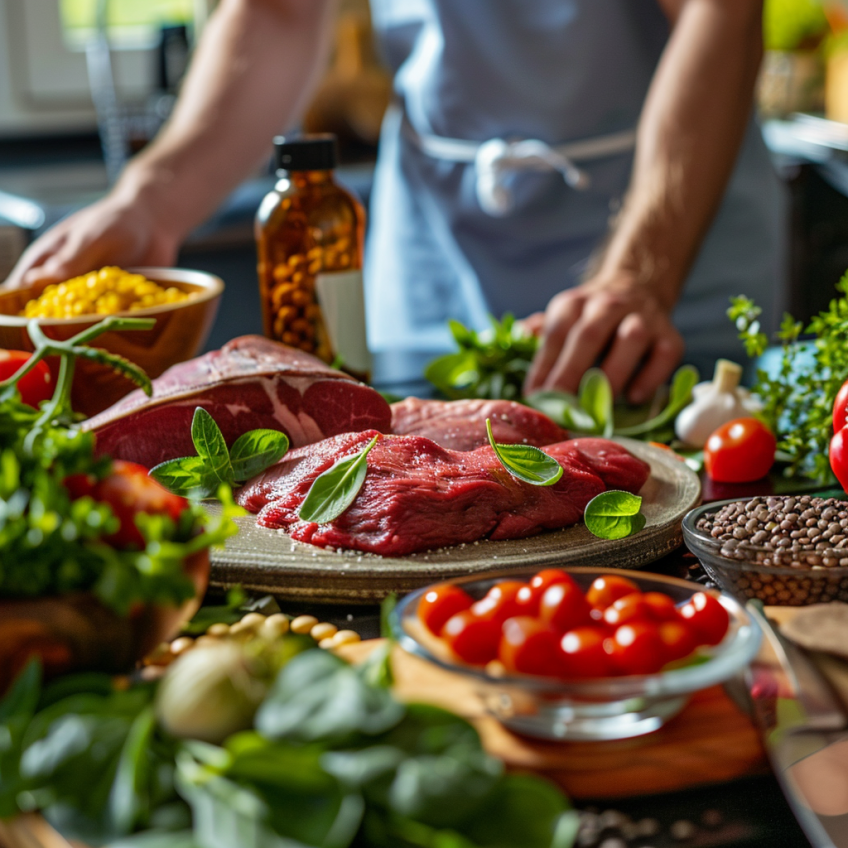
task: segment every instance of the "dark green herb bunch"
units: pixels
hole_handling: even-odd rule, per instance
[[[85,496],[73,500],[63,481],[70,475],[85,474],[101,480],[111,472],[111,460],[94,456],[95,436],[82,431],[69,401],[75,361],[81,357],[113,367],[150,393],[150,381],[137,365],[86,344],[105,331],[149,328],[153,320],[110,317],[64,343],[46,338],[34,320],[27,328],[37,350],[15,375],[0,384],[0,598],[65,594],[74,591],[93,591],[105,605],[124,615],[134,601],[179,603],[194,595],[193,583],[181,573],[184,558],[212,544],[218,544],[235,531],[231,506],[211,520],[198,504],[191,504],[176,522],[164,515],[139,515],[138,524],[146,543],[144,550],[117,550],[105,540],[118,529],[118,521],[108,505]],[[16,387],[18,381],[46,356],[59,356],[60,367],[54,396],[36,410],[22,403]]]
[[[841,296],[832,300],[827,309],[814,317],[807,328],[786,314],[777,335],[781,348],[780,366],[771,373],[759,368],[752,390],[764,403],[762,417],[778,437],[778,452],[786,461],[785,476],[807,476],[824,484],[834,480],[829,464],[828,451],[832,433],[832,408],[837,393],[848,375],[848,273],[836,284]],[[770,343],[760,324],[761,309],[748,297],[733,298],[728,314],[736,325],[749,357],[761,356]],[[803,332],[816,337],[807,344],[799,340]]]

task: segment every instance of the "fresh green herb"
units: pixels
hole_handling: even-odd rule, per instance
[[[645,517],[640,511],[642,497],[623,491],[609,490],[598,495],[587,504],[584,513],[584,521],[588,530],[594,535],[602,539],[613,540],[621,539],[639,532],[645,525]]]
[[[365,480],[367,473],[367,456],[380,437],[376,435],[364,449],[353,455],[337,461],[332,467],[325,471],[314,480],[306,497],[298,510],[298,515],[302,520],[323,524],[332,521],[339,516],[353,503]]]
[[[285,433],[268,429],[251,430],[241,435],[229,450],[219,427],[207,410],[197,406],[193,417],[191,429],[192,440],[198,455],[165,461],[150,470],[150,476],[174,494],[189,497],[207,498],[213,496],[222,483],[230,486],[237,482],[244,482],[279,461],[288,450],[289,440]]]
[[[596,429],[596,423],[592,416],[583,409],[578,398],[570,393],[551,390],[547,390],[530,394],[523,402],[546,415],[562,427],[569,430],[582,433],[594,433]]]
[[[611,386],[605,373],[597,368],[591,368],[586,371],[581,381],[578,397],[582,409],[587,412],[593,421],[597,432],[606,437],[612,436],[613,430],[613,395]]]
[[[692,392],[700,378],[699,372],[694,366],[684,365],[679,368],[673,376],[666,407],[657,415],[641,423],[626,427],[619,427],[614,430],[615,435],[631,437],[646,436],[651,434],[672,423],[677,415],[692,400]]]
[[[496,443],[493,436],[490,419],[486,418],[486,425],[489,442],[499,461],[511,475],[532,485],[541,486],[547,486],[555,484],[563,475],[563,467],[554,459],[535,446],[516,444],[509,445]]]
[[[835,482],[827,456],[832,432],[832,409],[837,392],[848,375],[848,273],[836,284],[840,296],[832,300],[826,310],[815,316],[806,328],[789,315],[785,315],[776,337],[782,346],[777,368],[758,369],[752,390],[762,401],[764,406],[761,416],[777,436],[778,450],[786,459],[784,474],[788,477],[804,476],[825,485]],[[759,318],[761,311],[748,297],[732,298],[728,315],[735,323],[749,356],[760,356],[766,349],[770,340],[761,330]],[[800,342],[802,331],[816,336],[811,342]]]
[[[487,398],[521,401],[523,384],[539,342],[537,337],[527,333],[511,314],[506,314],[501,321],[491,317],[492,327],[489,331],[477,333],[456,321],[448,322],[451,332],[459,348],[458,352],[442,356],[430,363],[425,370],[425,378],[448,398]]]

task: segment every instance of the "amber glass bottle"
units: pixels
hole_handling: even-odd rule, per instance
[[[258,272],[265,335],[313,354],[330,363],[335,362],[360,377],[367,376],[370,366],[365,335],[365,318],[362,270],[364,211],[360,203],[334,180],[333,170],[337,162],[336,139],[328,134],[292,138],[274,138],[278,181],[259,207],[255,223],[258,254]]]

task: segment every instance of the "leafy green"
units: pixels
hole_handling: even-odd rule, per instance
[[[786,461],[784,473],[787,477],[803,476],[829,486],[835,480],[829,465],[828,452],[832,431],[832,409],[837,392],[848,376],[848,273],[837,284],[839,296],[831,301],[827,309],[815,316],[806,328],[786,314],[776,335],[781,347],[779,364],[773,369],[758,368],[752,391],[763,401],[762,418],[777,436],[777,448]],[[770,340],[762,331],[759,319],[761,311],[748,297],[732,298],[728,316],[734,321],[750,357],[761,356],[768,346]],[[810,343],[799,340],[802,332],[816,336]]]
[[[628,492],[616,490],[609,490],[598,495],[587,504],[584,513],[584,522],[591,533],[600,538],[611,540],[624,538],[640,531],[645,525],[645,517],[640,511],[642,498]]]
[[[299,517],[303,520],[321,524],[330,522],[341,515],[353,502],[361,489],[367,475],[367,456],[379,439],[376,435],[362,450],[351,456],[336,461],[333,466],[325,471],[314,480],[306,497],[298,510]]]
[[[289,440],[285,433],[268,429],[251,430],[241,435],[228,451],[222,432],[208,411],[201,407],[196,407],[191,426],[192,441],[197,452],[197,456],[172,459],[159,464],[150,470],[149,475],[171,492],[186,497],[208,498],[215,494],[222,483],[229,486],[236,482],[244,482],[279,461],[289,449]]]
[[[613,395],[610,383],[604,372],[597,368],[591,368],[586,371],[581,381],[578,394],[580,405],[591,417],[598,432],[608,438],[613,433]]]
[[[693,390],[700,378],[699,372],[694,366],[684,365],[679,368],[673,376],[666,407],[657,415],[639,424],[626,427],[621,427],[614,430],[615,435],[632,437],[649,435],[672,423],[677,415],[691,400]]]
[[[490,419],[486,418],[486,425],[489,442],[496,456],[505,469],[513,476],[532,485],[541,486],[547,486],[555,484],[562,477],[563,468],[556,460],[534,446],[518,444],[499,444],[494,441]]]

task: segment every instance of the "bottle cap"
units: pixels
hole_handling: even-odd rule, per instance
[[[331,134],[316,134],[292,137],[276,136],[274,140],[276,169],[280,170],[293,171],[320,170],[329,170],[336,167],[338,158],[336,136]]]

